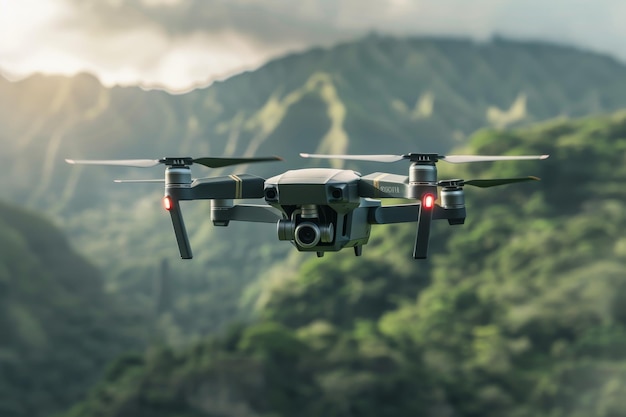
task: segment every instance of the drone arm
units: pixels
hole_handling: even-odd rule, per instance
[[[413,203],[411,204],[380,206],[371,208],[368,217],[369,224],[386,224],[412,222],[418,222],[421,203]],[[466,210],[464,207],[459,208],[445,209],[439,205],[435,205],[432,210],[432,220],[460,220],[465,218]]]
[[[211,219],[216,226],[227,226],[229,221],[240,221],[266,223],[274,223],[283,218],[282,213],[278,210],[270,206],[264,205],[231,205],[229,200],[213,200],[211,210]]]
[[[237,205],[232,208],[231,216],[232,220],[239,221],[269,223],[274,223],[283,218],[282,212],[270,206],[260,205]]]
[[[359,194],[362,197],[377,198],[406,198],[407,194],[408,176],[397,175],[388,173],[377,172],[361,177],[359,181]]]
[[[236,199],[263,198],[264,194],[264,184],[265,180],[263,178],[248,174],[240,174],[238,175],[231,175],[218,177],[197,179],[193,181],[189,189],[190,195],[190,199]]]
[[[413,204],[394,205],[386,206],[380,206],[370,209],[368,217],[368,222],[371,224],[386,224],[410,222],[414,222],[418,221],[419,217],[420,203]]]

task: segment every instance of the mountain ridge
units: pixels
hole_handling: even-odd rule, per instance
[[[163,171],[69,166],[62,159],[156,158],[164,156],[244,155],[254,153],[284,156],[284,163],[251,165],[222,170],[193,169],[196,176],[247,172],[265,177],[292,168],[327,166],[332,162],[300,160],[298,152],[402,153],[420,151],[445,153],[454,147],[463,146],[467,137],[490,122],[503,129],[547,119],[612,111],[626,106],[626,67],[610,57],[547,44],[496,40],[484,44],[462,39],[397,38],[376,36],[326,49],[316,49],[272,61],[256,71],[244,73],[187,94],[177,95],[131,87],[105,89],[89,74],[73,79],[39,77],[15,83],[0,82],[0,143],[3,147],[0,162],[5,169],[0,184],[12,202],[47,212],[71,237],[74,243],[109,275],[107,286],[149,309],[150,298],[143,294],[163,258],[179,262],[169,219],[160,207],[161,189],[152,185],[113,185],[113,178],[160,178]],[[274,228],[260,225],[233,225],[226,229],[213,228],[207,220],[207,202],[195,202],[183,207],[196,257],[191,263],[176,263],[181,288],[204,286],[209,281],[226,292],[217,300],[209,292],[188,294],[198,311],[180,322],[205,332],[214,327],[206,317],[231,317],[235,309],[231,306],[227,313],[210,309],[226,299],[234,300],[263,272],[294,249],[286,242],[277,242]],[[364,172],[372,171],[372,165],[347,162],[342,166]],[[392,172],[405,173],[401,166],[385,166]],[[188,305],[182,299],[175,306]]]
[[[626,276],[626,215],[624,211],[626,168],[626,110],[606,115],[550,122],[509,130],[504,142],[499,130],[485,129],[472,136],[468,148],[475,154],[493,154],[510,147],[528,155],[543,149],[552,156],[544,161],[514,161],[465,165],[458,171],[463,178],[499,178],[537,172],[544,180],[494,189],[466,191],[468,221],[462,226],[437,225],[431,238],[436,249],[427,261],[417,262],[408,256],[415,231],[410,225],[391,225],[374,233],[366,255],[358,259],[346,253],[307,260],[294,276],[272,289],[256,322],[232,327],[218,337],[209,337],[181,350],[161,348],[118,360],[114,369],[86,399],[68,412],[66,416],[99,415],[113,417],[160,415],[164,417],[222,415],[389,416],[421,415],[434,417],[461,416],[624,416],[626,384]]]

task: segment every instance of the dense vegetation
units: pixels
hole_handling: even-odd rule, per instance
[[[538,175],[544,179],[539,183],[511,185],[504,189],[468,190],[468,224],[453,228],[438,224],[431,242],[436,248],[427,262],[409,260],[414,227],[379,228],[367,257],[356,258],[342,253],[306,261],[295,278],[283,280],[271,289],[259,319],[255,324],[234,326],[219,338],[213,337],[181,350],[153,348],[143,355],[125,355],[111,365],[105,377],[87,399],[68,413],[67,417],[180,416],[460,416],[626,416],[626,301],[626,112],[609,116],[554,122],[512,131],[486,130],[474,135],[466,150],[472,153],[550,153],[549,160],[455,166],[454,177],[470,178]]]
[[[5,197],[48,214],[67,232],[77,248],[104,272],[107,290],[145,311],[153,311],[159,302],[153,297],[154,280],[165,277],[162,266],[166,259],[174,293],[159,308],[158,326],[163,338],[174,344],[216,331],[234,317],[249,317],[240,306],[243,289],[258,280],[259,272],[267,270],[293,250],[287,242],[277,242],[274,226],[233,225],[219,230],[206,221],[209,203],[195,202],[184,207],[195,255],[194,262],[179,262],[168,216],[160,208],[161,191],[159,185],[114,185],[112,178],[160,178],[161,169],[121,171],[113,168],[67,166],[63,158],[133,158],[190,155],[278,154],[286,158],[285,163],[242,166],[235,171],[266,175],[319,161],[302,161],[296,153],[306,151],[367,153],[443,152],[464,143],[471,133],[484,126],[513,126],[560,116],[577,116],[626,108],[626,67],[610,57],[571,48],[537,42],[517,42],[499,39],[479,43],[463,39],[369,37],[327,49],[317,49],[278,59],[253,72],[241,74],[212,86],[179,95],[133,88],[103,88],[94,77],[85,74],[70,78],[35,76],[12,84],[0,78],[0,163],[4,167],[0,182]],[[217,175],[224,171],[194,167],[195,176]],[[404,172],[404,167],[397,165],[388,168]],[[309,257],[296,253],[300,261]]]
[[[61,232],[41,217],[0,202],[0,415],[4,417],[25,416],[34,417],[50,415],[67,407],[82,398],[87,390],[101,375],[107,363],[122,352],[143,345],[145,333],[135,327],[132,312],[103,291],[103,281],[99,271],[69,247],[67,240]]]

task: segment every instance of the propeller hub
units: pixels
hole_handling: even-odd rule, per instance
[[[443,187],[451,189],[456,189],[464,186],[464,180],[460,179],[450,179],[448,180],[442,180],[438,182],[439,187]]]
[[[412,162],[417,163],[436,163],[440,159],[440,155],[436,153],[410,153],[403,156]]]
[[[183,167],[187,166],[192,165],[194,161],[193,158],[189,157],[165,157],[158,161],[168,166],[173,167]]]

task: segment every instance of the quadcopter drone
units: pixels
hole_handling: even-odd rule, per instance
[[[315,252],[319,258],[326,253],[352,247],[356,256],[362,255],[362,247],[369,241],[371,225],[412,222],[418,223],[413,253],[413,259],[427,259],[429,238],[432,220],[447,220],[450,225],[464,224],[466,216],[464,189],[466,185],[484,188],[540,179],[532,176],[512,178],[464,180],[460,179],[438,180],[436,163],[440,161],[451,163],[545,159],[549,155],[503,156],[471,155],[442,155],[434,153],[412,153],[401,155],[323,155],[302,153],[301,157],[385,162],[395,162],[405,160],[410,162],[408,176],[380,172],[364,175],[352,170],[325,168],[312,168],[291,170],[267,179],[248,174],[232,175],[192,179],[190,165],[198,164],[213,168],[246,163],[281,160],[277,157],[241,158],[174,158],[126,160],[65,160],[71,164],[114,165],[146,168],[161,165],[166,167],[164,180],[116,180],[116,182],[165,182],[164,207],[170,214],[181,258],[192,259],[192,253],[179,202],[188,200],[211,199],[210,219],[215,226],[228,226],[230,221],[273,223],[277,225],[277,239],[290,242],[301,252]],[[384,198],[405,199],[412,200],[407,204],[381,205]],[[233,204],[237,199],[264,199],[266,204]]]

